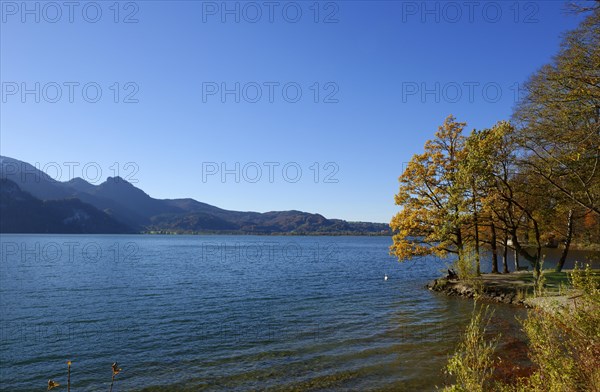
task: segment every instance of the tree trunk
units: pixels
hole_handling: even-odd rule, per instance
[[[481,273],[480,264],[480,260],[479,237],[479,231],[478,220],[477,203],[475,197],[475,190],[473,190],[473,208],[474,230],[475,249],[476,265],[476,274],[478,277]]]
[[[535,236],[536,240],[536,250],[535,259],[533,263],[534,270],[539,273],[541,268],[541,260],[542,256],[541,252],[542,246],[540,238],[540,233],[538,224],[536,220],[532,219],[533,223]]]
[[[511,233],[512,244],[514,255],[515,271],[518,271],[520,267],[519,258],[520,247],[518,241],[515,229],[512,229],[510,235]]]
[[[573,212],[572,208],[569,212],[567,224],[567,235],[564,244],[564,248],[560,258],[555,269],[556,272],[560,272],[564,266],[569,250],[573,232]]]
[[[503,246],[503,254],[502,261],[503,269],[503,273],[509,273],[508,264],[507,265],[508,247],[508,236],[506,228],[504,231]]]
[[[494,223],[492,221],[491,226],[491,237],[492,259],[492,273],[498,273],[498,259],[496,231]]]
[[[519,263],[519,255],[523,256],[536,270],[539,270],[539,265],[541,254],[541,245],[540,241],[539,228],[537,224],[537,221],[533,221],[536,235],[536,244],[537,242],[536,254],[533,256],[528,253],[521,245],[519,241],[517,235],[515,227],[511,229],[511,236],[513,244],[515,255],[515,262],[516,270],[518,270],[520,266]]]
[[[464,245],[462,239],[462,233],[459,227],[455,232],[457,249],[458,256],[459,260],[463,260],[464,254]]]

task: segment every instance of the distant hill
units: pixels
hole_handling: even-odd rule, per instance
[[[62,184],[48,176],[47,174],[28,163],[7,157],[0,156],[0,178],[9,179],[18,184],[21,189],[40,199],[45,200],[68,198],[72,192]]]
[[[48,200],[44,201],[37,199],[30,194],[21,190],[17,184],[11,180],[5,178],[0,180],[0,232],[5,233],[66,233],[70,234],[89,233],[99,234],[108,233],[133,233],[132,229],[110,217],[105,213],[88,204],[84,203],[77,199]]]
[[[246,212],[225,210],[193,199],[155,199],[120,177],[110,177],[102,184],[94,185],[78,177],[67,182],[56,181],[30,164],[7,157],[0,157],[0,177],[11,181],[24,191],[43,201],[54,201],[78,199],[81,204],[91,206],[125,227],[129,227],[138,232],[204,233],[293,234],[390,234],[388,224],[361,222],[349,222],[337,219],[327,219],[321,215],[298,211]]]

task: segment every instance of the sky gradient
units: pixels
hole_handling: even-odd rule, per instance
[[[26,11],[20,2],[1,2],[0,75],[2,85],[0,153],[47,169],[54,178],[64,181],[75,175],[97,183],[117,173],[156,198],[189,197],[227,209],[265,211],[294,209],[324,214],[327,218],[388,222],[397,209],[392,201],[403,167],[450,113],[468,124],[468,130],[484,128],[510,116],[519,86],[558,51],[561,35],[576,26],[580,18],[565,12],[564,2],[363,2],[250,2],[152,1],[122,2],[74,2],[73,9],[53,2],[28,2]],[[24,88],[34,91],[23,95]]]

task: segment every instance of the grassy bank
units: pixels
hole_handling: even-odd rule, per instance
[[[544,270],[538,280],[533,272],[522,271],[505,274],[483,274],[477,277],[472,277],[465,279],[457,279],[445,278],[437,279],[426,286],[431,290],[439,292],[452,296],[460,296],[468,298],[476,298],[486,301],[505,303],[530,307],[556,302],[563,304],[573,302],[580,294],[579,290],[573,287],[570,277],[574,270],[565,270],[559,273],[552,270]],[[600,285],[600,270],[591,270],[591,277]]]
[[[498,289],[531,292],[523,301],[524,305],[532,307],[526,319],[520,321],[527,338],[527,354],[533,365],[525,372],[512,375],[501,370],[514,367],[514,363],[498,358],[496,348],[502,336],[488,336],[487,331],[491,319],[489,307],[475,307],[471,321],[467,327],[462,339],[446,368],[446,372],[454,381],[443,390],[449,392],[479,392],[488,391],[511,392],[600,391],[600,271],[591,269],[589,265],[584,269],[577,268],[559,273],[548,271],[537,276],[527,272],[508,275],[490,274],[471,279],[468,283],[482,292]],[[461,283],[447,281],[445,286]]]

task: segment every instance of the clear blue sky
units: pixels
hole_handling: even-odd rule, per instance
[[[416,153],[450,113],[473,128],[482,128],[509,117],[515,101],[515,86],[556,54],[562,33],[576,26],[579,18],[565,13],[563,1],[531,2],[475,2],[470,9],[467,2],[395,2],[351,1],[318,3],[318,16],[313,2],[279,2],[271,11],[265,3],[226,3],[232,14],[223,9],[222,2],[180,1],[121,2],[117,16],[114,2],[77,3],[73,9],[29,1],[30,15],[20,2],[3,2],[0,45],[2,92],[0,153],[48,168],[55,162],[64,167],[61,180],[69,179],[66,162],[79,162],[73,174],[81,176],[81,165],[91,164],[102,169],[102,180],[113,173],[116,161],[124,178],[133,171],[124,164],[133,161],[139,170],[133,177],[137,185],[156,198],[190,197],[228,209],[262,211],[296,209],[344,219],[388,222],[396,210],[392,200],[404,164]],[[235,171],[236,161],[240,163],[240,183],[233,176],[207,175],[214,168],[213,162]],[[240,82],[239,104],[233,95],[209,94],[215,87],[233,89]],[[289,83],[286,100],[293,101],[298,85],[303,91],[297,103],[286,102],[281,87]],[[35,83],[40,83],[39,104],[34,93],[21,96],[22,86],[35,91]],[[253,161],[262,167],[262,177],[254,184],[255,169]],[[303,170],[299,182],[291,183],[298,165]],[[122,102],[137,88],[135,104]],[[103,96],[93,104],[95,89],[99,85]],[[73,103],[69,102],[69,82],[80,83],[73,86]],[[277,162],[270,182],[268,162]],[[316,184],[314,161],[321,166]],[[338,170],[331,178],[338,182],[326,182],[326,175]],[[275,93],[269,103],[269,81]],[[119,97],[115,97],[115,83],[119,83]],[[82,86],[88,84],[87,95],[83,97]],[[315,103],[315,82],[320,92]],[[281,171],[289,163],[287,177]],[[263,94],[256,99],[257,85]],[[63,94],[57,99],[57,84]],[[423,87],[432,91],[421,96]],[[303,14],[293,23],[299,9]]]

